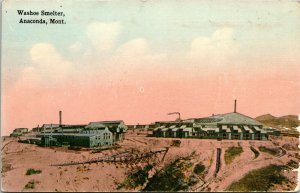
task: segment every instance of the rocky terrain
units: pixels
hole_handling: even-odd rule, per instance
[[[269,176],[268,179],[274,179],[254,188],[271,191],[275,190],[279,191],[294,190],[297,184],[297,173],[296,169],[300,160],[298,149],[299,139],[292,137],[279,137],[266,141],[217,140],[199,139],[170,139],[147,137],[147,131],[129,131],[125,139],[118,148],[99,151],[91,150],[72,150],[60,147],[52,148],[45,148],[30,144],[19,143],[15,138],[5,138],[2,144],[2,191],[136,191],[143,190],[154,191],[158,190],[173,191],[183,190],[188,191],[206,191],[245,190],[252,188],[249,184],[253,178],[262,169],[274,172],[275,176]],[[110,162],[102,162],[64,166],[50,166],[54,164],[80,162],[116,154],[126,151],[145,153],[158,149],[168,149],[163,153],[140,160],[123,161],[114,163]],[[217,161],[217,148],[220,152],[220,162]],[[255,175],[250,172],[255,171]]]

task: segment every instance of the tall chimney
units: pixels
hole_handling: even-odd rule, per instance
[[[59,126],[63,125],[62,124],[62,111],[59,111]]]
[[[234,105],[234,113],[236,113],[236,102],[237,100],[235,98]]]

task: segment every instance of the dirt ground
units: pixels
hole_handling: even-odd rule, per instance
[[[191,191],[201,191],[205,185],[205,190],[214,191],[224,191],[231,183],[240,179],[248,172],[271,164],[287,164],[291,159],[299,163],[300,159],[298,152],[299,138],[283,137],[266,141],[221,140],[223,141],[203,139],[176,139],[181,141],[180,147],[171,146],[173,138],[162,138],[146,137],[146,132],[129,131],[126,135],[126,139],[120,143],[121,148],[113,150],[109,150],[98,153],[91,153],[91,151],[82,151],[68,150],[64,148],[49,148],[39,147],[35,145],[19,143],[13,138],[6,138],[2,143],[2,147],[7,144],[2,150],[2,191],[98,191],[117,191],[117,185],[124,180],[126,173],[132,168],[124,164],[102,163],[85,164],[68,166],[50,166],[53,164],[82,161],[124,151],[133,148],[144,152],[161,148],[170,147],[162,163],[163,164],[168,163],[177,157],[190,154],[194,152],[197,154],[195,162],[202,162],[208,170],[203,183],[194,186]],[[224,153],[227,148],[234,146],[241,146],[244,152],[239,156],[230,164],[226,165],[224,159]],[[250,149],[250,145],[257,149],[261,146],[273,148],[287,147],[277,156],[273,156],[269,154],[261,152],[258,158],[254,159],[254,154]],[[216,164],[216,152],[217,148],[222,148],[220,170],[215,178],[214,175]],[[287,171],[284,173],[295,185],[297,182],[297,171]],[[25,175],[29,168],[41,170],[40,174]],[[34,181],[34,189],[24,189],[25,185],[30,181]],[[277,187],[279,192],[282,187]]]

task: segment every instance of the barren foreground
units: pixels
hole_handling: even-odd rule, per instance
[[[191,172],[187,175],[192,177],[191,170],[187,168],[194,168],[194,173],[197,164],[201,163],[204,171],[198,176],[194,174],[195,179],[192,183],[188,183],[187,191],[225,191],[233,183],[241,179],[250,171],[268,166],[272,164],[279,165],[290,165],[280,173],[288,180],[283,183],[273,184],[269,190],[283,191],[287,190],[294,191],[297,184],[297,173],[289,163],[299,163],[300,159],[298,152],[298,145],[299,141],[297,138],[285,137],[276,138],[269,141],[255,141],[225,140],[221,141],[202,139],[170,139],[146,137],[145,133],[129,131],[124,141],[120,144],[120,148],[112,150],[106,150],[96,153],[92,153],[92,150],[69,150],[65,148],[45,148],[30,144],[18,143],[17,139],[7,138],[3,141],[2,146],[6,145],[2,150],[2,191],[99,191],[150,190],[154,187],[160,189],[160,185],[153,181],[147,186],[147,182],[134,186],[119,186],[128,178],[128,174],[138,168],[143,168],[147,165],[155,163],[155,167],[149,171],[149,175],[146,180],[147,181],[154,175],[159,180],[159,175],[154,174],[163,170],[165,166],[173,162],[180,157],[185,157],[189,156],[189,165],[184,168],[185,173]],[[167,153],[159,155],[154,158],[145,159],[144,163],[132,161],[129,163],[106,163],[106,162],[65,166],[50,166],[54,164],[84,161],[121,152],[128,150],[140,152],[147,152],[165,148],[169,147]],[[231,161],[225,160],[225,152],[231,147],[239,147],[243,151],[236,156],[230,157]],[[256,155],[250,148],[251,147],[258,150],[262,147],[279,150],[274,154],[261,151]],[[217,148],[221,149],[220,164],[220,168],[215,177],[216,168]],[[30,168],[41,171],[27,176],[26,173]],[[176,144],[173,140],[179,140],[182,141]]]

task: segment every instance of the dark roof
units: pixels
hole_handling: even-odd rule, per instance
[[[178,127],[184,126],[183,125],[191,127],[193,124],[192,122],[178,122],[173,121],[169,122],[159,122],[161,126],[169,127],[173,126]]]
[[[86,124],[86,128],[105,128],[106,126],[106,125],[100,122],[90,122],[87,126]]]
[[[50,133],[44,134],[39,134],[42,136],[52,136],[50,135],[55,136],[62,136],[60,135],[67,136],[85,136],[90,137],[102,134],[103,132],[107,132],[107,130],[100,130],[98,131],[96,132],[98,133],[80,133],[72,134],[74,133],[68,134],[56,133],[48,134]]]
[[[206,118],[201,118],[195,119],[195,122],[198,123],[215,123],[220,121],[224,119],[220,117],[208,117]]]
[[[73,127],[77,128],[80,127],[84,127],[87,125],[85,124],[81,124],[77,125],[62,125],[63,128],[75,128]]]

